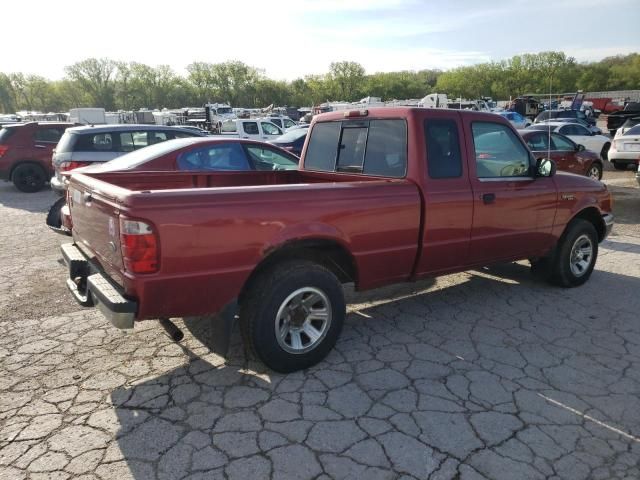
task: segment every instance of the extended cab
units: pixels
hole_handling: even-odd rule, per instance
[[[604,183],[587,178],[555,171],[553,161],[535,158],[506,119],[493,114],[442,109],[382,108],[322,114],[314,119],[302,154],[300,170],[220,173],[168,172],[107,172],[71,174],[68,198],[73,219],[73,243],[61,247],[69,270],[68,285],[80,303],[96,306],[119,328],[132,328],[136,320],[191,316],[238,310],[245,341],[269,367],[284,372],[305,368],[320,361],[335,344],[345,318],[345,301],[341,284],[352,281],[359,290],[459,271],[494,263],[527,259],[546,277],[565,288],[580,285],[589,279],[597,258],[598,246],[612,228],[611,197]]]

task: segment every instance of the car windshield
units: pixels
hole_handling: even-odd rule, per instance
[[[229,114],[233,113],[233,112],[231,107],[221,107],[216,109],[218,114]]]
[[[640,125],[636,125],[628,130],[624,133],[624,136],[631,136],[640,135]]]
[[[87,167],[92,172],[102,172],[126,170],[136,167],[146,162],[186,146],[192,144],[197,137],[190,137],[188,138],[170,140],[152,145],[129,153],[112,160],[99,165]]]
[[[293,142],[304,136],[308,133],[308,129],[296,129],[288,132],[274,140],[275,143],[286,143]]]

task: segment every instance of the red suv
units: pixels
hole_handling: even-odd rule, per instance
[[[51,162],[52,153],[65,130],[74,124],[59,122],[28,122],[30,123],[5,125],[0,131],[0,179],[13,182],[17,189],[23,192],[35,192],[41,190],[54,173]]]

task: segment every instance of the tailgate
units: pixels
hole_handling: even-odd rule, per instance
[[[107,193],[102,189],[92,188],[91,183],[87,184],[73,175],[69,185],[68,200],[73,226],[73,237],[76,244],[87,255],[99,264],[112,279],[121,284],[121,275],[123,264],[120,244],[119,215],[118,201],[116,195]],[[78,176],[82,178],[89,178],[85,176]],[[105,182],[100,182],[107,186]]]

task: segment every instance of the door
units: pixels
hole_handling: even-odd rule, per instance
[[[423,227],[422,251],[416,270],[418,277],[456,269],[468,265],[469,246],[471,231],[473,207],[473,197],[469,177],[467,161],[465,162],[462,126],[459,114],[445,110],[430,110],[428,116],[421,122],[424,133],[424,143],[421,147],[420,155],[416,155],[416,159],[422,159],[424,184],[423,193],[424,229]]]
[[[261,140],[261,136],[259,128],[257,122],[242,122],[242,131],[238,133],[240,133],[241,138],[246,139],[257,140]]]
[[[486,264],[531,256],[544,251],[552,245],[551,231],[555,215],[557,195],[553,178],[537,178],[533,176],[534,159],[513,129],[502,123],[487,121],[465,123],[465,129],[473,195],[473,216],[469,260],[473,264]]]
[[[580,162],[577,155],[578,145],[576,144],[567,137],[556,133],[551,133],[552,155],[552,159],[556,162],[558,169],[577,174],[584,174],[584,167]]]
[[[50,169],[51,167],[51,158],[54,150],[58,142],[64,133],[66,127],[60,126],[52,126],[50,127],[39,127],[34,134],[34,145],[35,151],[34,153],[35,157]]]
[[[278,137],[283,134],[282,130],[274,124],[270,122],[263,121],[259,123],[262,131],[262,140],[270,140]]]

